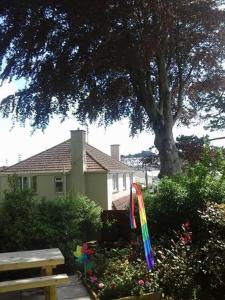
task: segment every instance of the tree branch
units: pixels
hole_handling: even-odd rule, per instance
[[[169,96],[169,89],[168,78],[166,70],[166,66],[164,58],[162,53],[160,53],[157,57],[158,70],[159,84],[159,92],[160,96],[159,103],[159,110],[162,116],[163,114],[164,118],[170,121],[172,116],[171,111],[171,102]]]
[[[178,65],[178,70],[179,70],[178,74],[179,82],[178,94],[177,101],[177,111],[174,116],[173,119],[173,125],[175,124],[180,117],[182,113],[183,107],[183,95],[185,86],[187,83],[189,79],[194,68],[194,66],[189,70],[188,74],[184,80],[183,79],[182,73],[182,69],[181,65]]]

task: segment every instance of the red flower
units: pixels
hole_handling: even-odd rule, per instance
[[[190,222],[188,221],[184,223],[183,226],[185,230],[189,230],[190,228]]]
[[[183,234],[180,238],[180,241],[184,244],[186,245],[187,244],[192,242],[192,237],[191,233],[187,233]]]
[[[85,254],[90,255],[94,254],[95,251],[92,249],[86,249],[85,252]]]
[[[86,271],[88,272],[86,272],[88,276],[92,276],[93,275],[93,271],[90,269],[88,270]]]
[[[116,286],[115,282],[112,282],[110,285],[111,288],[116,288]]]

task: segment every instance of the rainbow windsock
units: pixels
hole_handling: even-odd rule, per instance
[[[144,204],[142,193],[140,188],[136,183],[132,183],[131,185],[130,194],[130,220],[131,228],[133,229],[137,228],[136,222],[134,214],[134,196],[132,192],[132,188],[134,188],[135,189],[138,201],[139,212],[141,227],[142,235],[144,246],[145,255],[148,269],[149,270],[153,269],[154,265],[154,259],[148,231],[147,221],[146,216]]]

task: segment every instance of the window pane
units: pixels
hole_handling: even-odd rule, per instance
[[[32,176],[31,181],[31,187],[32,191],[37,192],[37,176]]]
[[[113,191],[118,191],[119,187],[118,189],[119,186],[118,185],[118,174],[113,174]]]
[[[23,177],[23,184],[22,188],[24,189],[28,189],[28,177]]]
[[[22,191],[22,177],[20,177],[22,176],[18,177],[18,181],[19,187]]]
[[[59,193],[63,192],[63,181],[62,177],[56,177],[55,180],[55,190],[58,194]]]
[[[125,191],[126,187],[126,174],[123,174],[123,188]]]

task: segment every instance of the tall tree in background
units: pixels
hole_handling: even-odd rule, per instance
[[[155,134],[155,145],[158,150],[161,164],[161,175],[172,175],[181,170],[180,160],[173,136],[173,127],[176,122],[187,124],[195,117],[199,107],[204,108],[210,113],[209,104],[213,106],[213,98],[223,103],[222,86],[224,82],[224,71],[222,65],[225,47],[224,42],[225,14],[221,6],[224,1],[208,0],[122,0],[72,0],[44,0],[30,1],[2,0],[0,8],[0,59],[2,67],[0,78],[4,80],[25,78],[26,82],[25,87],[2,101],[0,108],[4,116],[12,115],[20,122],[31,119],[35,128],[45,128],[53,114],[60,114],[63,118],[71,111],[81,122],[98,120],[102,124],[108,124],[127,116],[130,121],[131,133],[135,134],[140,131],[152,129]],[[205,100],[210,94],[210,102]]]
[[[184,164],[194,164],[199,161],[202,157],[204,150],[205,143],[208,143],[208,136],[202,137],[200,137],[200,138],[195,135],[187,136],[183,135],[176,137],[176,145],[178,150],[180,154],[181,159],[184,161]]]

